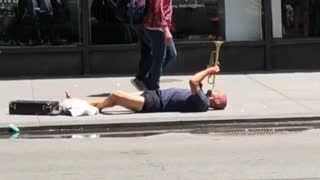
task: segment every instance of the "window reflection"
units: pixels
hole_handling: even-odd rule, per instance
[[[1,24],[0,31],[0,45],[27,45],[31,46],[36,45],[60,45],[71,44],[79,41],[78,27],[79,23],[78,15],[73,13],[78,13],[77,1],[67,0],[1,0],[0,23]],[[72,15],[76,17],[72,23],[71,19]]]
[[[219,5],[218,0],[173,0],[173,13],[175,32],[175,38],[182,39],[222,39],[222,33],[220,33],[220,27],[222,23],[221,21],[221,17],[219,17]]]
[[[274,3],[274,4],[282,7],[278,9],[281,13],[274,11],[275,16],[278,14],[282,14],[282,18],[278,17],[274,18],[274,26],[283,27],[274,30],[274,36],[277,37],[293,38],[310,37],[320,36],[320,0],[283,0],[278,4]],[[277,23],[276,19],[280,18],[282,22]]]
[[[218,0],[173,0],[173,12],[174,38],[179,39],[222,39],[224,34],[220,32],[221,20],[218,14],[219,8]],[[92,44],[124,44],[136,42],[137,38],[135,33],[129,25],[127,14],[127,4],[130,0],[91,0],[89,3],[91,18],[90,17],[91,31],[91,40]]]
[[[128,22],[127,11],[127,6],[128,0],[91,0],[90,10],[91,18],[90,17],[91,31],[91,38],[92,44],[125,44],[132,43],[137,41],[136,36],[134,32],[130,27]]]

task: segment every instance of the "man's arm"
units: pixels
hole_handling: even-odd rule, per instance
[[[191,90],[192,94],[195,94],[201,91],[201,83],[205,77],[213,75],[219,72],[220,70],[219,66],[215,65],[215,66],[210,67],[199,72],[194,75],[189,82],[189,83]]]

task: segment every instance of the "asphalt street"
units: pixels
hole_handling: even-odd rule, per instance
[[[29,139],[1,140],[0,157],[0,179],[9,180],[96,180],[100,179],[135,180],[158,180],[162,179],[171,180],[208,180],[217,179],[222,180],[226,179],[279,180],[311,180],[320,179],[320,158],[319,154],[320,144],[320,130],[310,130],[302,132],[284,132],[280,134],[274,134],[250,136],[243,135],[233,136],[210,134],[203,135],[181,134],[168,134],[144,137],[120,138],[83,138],[76,136],[72,139]]]

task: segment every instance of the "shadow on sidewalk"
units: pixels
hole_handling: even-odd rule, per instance
[[[99,113],[102,115],[127,115],[132,114],[136,114],[138,113],[128,110],[120,110],[122,111],[118,110],[120,111],[116,111],[112,110],[114,111],[103,111]]]
[[[93,94],[86,96],[89,97],[107,97],[111,95],[111,93],[101,93],[99,94]]]

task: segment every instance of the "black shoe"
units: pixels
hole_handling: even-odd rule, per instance
[[[133,86],[135,86],[136,89],[140,91],[144,91],[148,90],[148,89],[144,83],[144,82],[136,78],[133,79],[129,81],[131,82]]]

